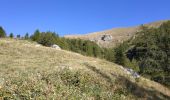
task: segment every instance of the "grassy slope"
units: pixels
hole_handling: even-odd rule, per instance
[[[23,40],[5,39],[0,39],[0,97],[13,98],[26,98],[31,99],[29,98],[45,99],[49,98],[70,99],[70,98],[75,99],[127,99],[143,98],[162,99],[166,99],[170,98],[170,90],[163,86],[155,82],[148,80],[144,78],[135,79],[129,75],[128,75],[120,68],[121,66],[115,64],[107,61],[90,57],[86,57],[75,53],[63,50],[57,50],[52,48],[40,46],[36,46],[36,43]]]
[[[113,38],[114,39],[110,42],[99,41],[97,42],[100,46],[105,47],[113,47],[118,44],[121,43],[123,42],[121,41],[124,41],[131,38],[131,37],[135,35],[136,32],[141,30],[140,27],[141,26],[134,26],[136,27],[120,28],[115,28],[108,30],[106,30],[98,32],[89,33],[84,35],[67,35],[64,37],[69,38],[78,38],[87,40],[91,39],[90,40],[94,38],[96,38],[102,35],[107,34],[111,35]],[[166,22],[166,20],[162,20],[164,21],[152,22],[154,23],[144,24],[144,25],[151,28],[152,27],[158,27],[164,22]]]

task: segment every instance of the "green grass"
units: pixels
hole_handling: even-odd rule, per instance
[[[1,39],[0,42],[0,99],[10,100],[11,99],[22,100],[39,99],[37,100],[52,99],[66,99],[77,100],[81,99],[86,100],[104,100],[102,99],[111,100],[122,100],[145,99],[163,99],[165,100],[170,98],[170,90],[167,88],[157,83],[144,78],[135,79],[127,74],[121,69],[119,65],[103,60],[90,57],[86,57],[79,54],[67,51],[61,50],[57,50],[52,48],[40,46],[41,47],[36,47],[36,43],[30,41],[10,39]]]

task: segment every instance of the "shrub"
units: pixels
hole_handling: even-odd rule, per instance
[[[38,43],[39,43],[45,46],[50,46],[54,44],[55,44],[55,40],[56,38],[53,33],[49,32],[44,32],[44,34],[43,32],[39,38]]]

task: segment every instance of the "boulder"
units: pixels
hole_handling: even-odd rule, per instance
[[[36,44],[35,47],[40,47],[41,45],[40,44]]]
[[[136,72],[134,72],[133,75],[134,78],[139,78],[141,76]]]
[[[62,49],[58,46],[59,45],[54,44],[50,47],[60,50]]]
[[[126,73],[131,75],[135,78],[139,78],[141,76],[139,74],[132,69],[128,68],[124,68],[126,72]]]

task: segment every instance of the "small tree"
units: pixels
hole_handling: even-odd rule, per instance
[[[37,29],[31,37],[31,38],[33,41],[37,41],[38,42],[41,36],[41,34],[39,30]]]
[[[115,52],[113,48],[108,49],[104,48],[103,54],[105,59],[112,62],[115,62]]]
[[[29,39],[29,35],[30,34],[26,33],[24,38],[27,39]]]
[[[115,49],[115,63],[119,64],[123,66],[125,65],[126,57],[124,53],[123,47],[121,46],[119,46],[119,47]]]
[[[54,37],[54,34],[50,32],[43,32],[45,33],[41,33],[41,37],[39,37],[38,43],[39,43],[45,46],[50,46],[56,42],[55,39],[56,41],[56,37]]]
[[[85,45],[84,45],[85,47],[85,51],[87,56],[93,56],[93,50],[92,43],[89,41],[85,41]]]
[[[6,37],[6,33],[4,29],[0,26],[0,39],[2,37]]]
[[[9,37],[12,38],[14,37],[13,33],[10,33]]]
[[[94,57],[101,57],[101,51],[100,47],[96,44],[94,42],[93,49],[93,53]]]
[[[20,35],[18,33],[17,38],[20,39]]]

